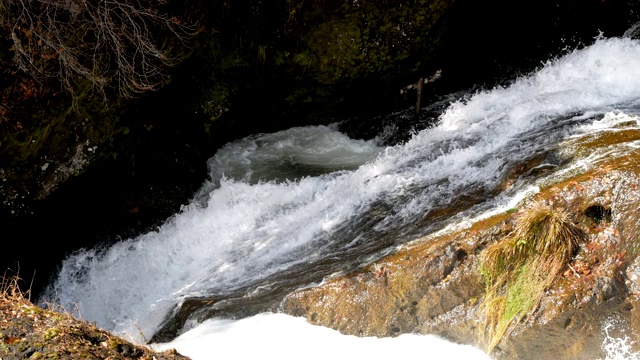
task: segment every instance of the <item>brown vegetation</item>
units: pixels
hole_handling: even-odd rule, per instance
[[[76,319],[69,315],[41,308],[31,303],[26,296],[19,289],[19,278],[0,278],[0,359],[78,359],[82,358],[93,359],[105,359],[170,360],[189,359],[172,349],[160,353],[154,352],[145,347],[134,345],[105,331],[98,328],[94,325]]]

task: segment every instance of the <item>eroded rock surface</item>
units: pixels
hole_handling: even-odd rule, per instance
[[[524,200],[515,208],[456,229],[421,238],[401,247],[394,253],[352,274],[326,281],[322,285],[297,291],[287,296],[281,305],[283,312],[298,316],[305,316],[309,322],[334,328],[346,334],[365,336],[393,336],[405,333],[436,334],[460,343],[471,344],[486,349],[488,342],[481,306],[485,289],[484,281],[479,269],[479,254],[487,245],[500,240],[513,229],[515,216],[531,201],[539,201],[566,210],[584,234],[578,252],[562,275],[547,290],[533,315],[510,327],[491,355],[498,359],[593,359],[606,357],[602,346],[607,337],[630,337],[632,343],[637,341],[640,324],[638,320],[640,265],[637,237],[640,224],[640,152],[635,145],[640,137],[640,133],[635,126],[568,140],[553,151],[555,157],[562,159],[563,166],[550,167],[536,175],[540,191]],[[515,172],[503,185],[506,189],[532,172],[523,170]],[[532,164],[525,164],[521,167],[526,170]],[[588,156],[592,159],[588,162],[582,161]]]

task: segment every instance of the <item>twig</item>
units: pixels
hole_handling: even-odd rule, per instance
[[[580,277],[580,276],[576,270],[569,264],[567,264],[568,266],[574,273],[579,279]]]

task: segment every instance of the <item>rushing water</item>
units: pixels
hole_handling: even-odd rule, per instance
[[[450,104],[433,127],[418,132],[402,145],[383,147],[381,138],[366,141],[352,140],[330,127],[296,128],[273,134],[256,135],[224,146],[208,163],[211,177],[191,203],[170,219],[159,230],[103,248],[86,249],[69,256],[63,263],[58,277],[50,286],[47,298],[79,312],[84,319],[95,321],[102,327],[139,340],[150,337],[176,305],[185,299],[197,296],[224,297],[310,285],[337,271],[345,271],[375,259],[396,245],[419,235],[440,229],[452,219],[425,220],[430,211],[445,208],[462,196],[474,198],[474,213],[485,211],[523,190],[528,184],[519,182],[508,193],[495,196],[495,188],[518,161],[543,152],[566,137],[595,129],[590,124],[601,119],[604,114],[635,114],[640,107],[640,42],[629,38],[598,39],[593,45],[550,62],[533,74],[516,80],[509,86],[471,94]]]

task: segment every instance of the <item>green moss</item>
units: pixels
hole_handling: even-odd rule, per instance
[[[208,117],[209,122],[205,123],[205,130],[208,134],[210,132],[212,123],[219,119],[222,115],[228,111],[231,106],[234,97],[237,90],[234,86],[230,86],[225,83],[217,82],[208,89],[204,95],[206,100],[202,103],[203,110]]]
[[[525,263],[518,271],[512,282],[505,288],[505,294],[497,297],[491,305],[495,309],[500,309],[500,315],[495,319],[496,323],[493,331],[495,335],[504,334],[510,324],[519,322],[536,307],[540,294],[544,291],[547,284],[541,277],[538,270],[534,269],[535,264],[531,263]],[[492,342],[492,348],[500,340],[497,336]]]
[[[311,72],[313,77],[320,83],[328,84],[344,78],[364,78],[372,76],[393,78],[400,73],[411,73],[417,71],[425,71],[423,62],[433,55],[433,51],[438,45],[441,29],[438,25],[440,19],[450,7],[452,1],[442,0],[417,0],[398,3],[388,3],[372,0],[365,0],[356,2],[347,2],[333,16],[309,31],[304,37],[305,47],[293,57],[295,63]],[[412,55],[421,54],[422,58]]]
[[[30,344],[29,343],[25,341],[22,341],[18,343],[17,347],[16,347],[19,352],[23,352],[29,349],[30,348]]]
[[[20,114],[27,118],[21,119],[21,125],[10,131],[6,131],[1,140],[3,145],[0,155],[11,165],[24,164],[39,160],[44,157],[54,160],[56,156],[67,153],[75,147],[73,141],[87,139],[93,144],[101,144],[113,134],[117,120],[114,111],[117,102],[107,105],[101,97],[95,95],[89,83],[85,83],[78,90],[77,96],[74,100],[57,98],[49,99],[44,99],[40,102],[34,103],[28,114]],[[26,176],[32,177],[32,173]]]
[[[37,315],[42,314],[44,310],[41,308],[37,306],[32,306],[28,308],[31,314],[33,314]]]
[[[118,348],[118,346],[122,345],[124,343],[118,339],[114,338],[110,338],[108,344],[110,349],[114,350]]]
[[[46,340],[50,340],[54,338],[60,334],[60,330],[59,329],[54,327],[46,330],[43,335],[43,338]]]

